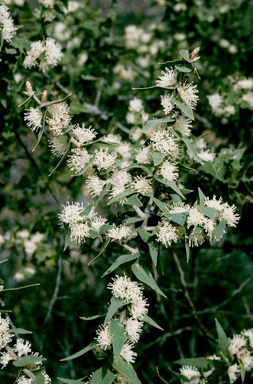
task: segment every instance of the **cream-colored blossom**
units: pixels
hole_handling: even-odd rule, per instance
[[[176,243],[178,240],[177,230],[175,226],[171,225],[168,220],[164,220],[158,224],[158,228],[159,230],[157,234],[156,233],[157,239],[155,239],[159,242],[162,242],[166,247],[171,246],[171,243],[174,242]]]
[[[70,153],[69,158],[67,161],[70,170],[74,170],[76,174],[77,173],[84,169],[87,164],[89,163],[91,156],[85,148],[75,148],[71,150],[71,155]]]
[[[179,87],[177,89],[179,94],[181,98],[184,103],[192,108],[195,108],[197,104],[197,102],[199,98],[197,95],[198,91],[196,88],[197,88],[197,85],[193,85],[193,83],[189,83],[187,84],[179,85]]]

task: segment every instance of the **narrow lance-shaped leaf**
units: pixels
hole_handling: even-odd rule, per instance
[[[91,350],[97,346],[97,341],[95,340],[93,340],[88,346],[79,351],[72,355],[60,360],[61,361],[65,361],[72,360],[81,356]]]
[[[124,375],[129,379],[131,383],[136,384],[141,384],[134,369],[131,364],[126,362],[120,355],[119,359],[115,362],[113,361],[112,354],[109,359],[114,369],[115,369],[120,373]]]
[[[162,328],[151,318],[147,315],[145,314],[143,317],[143,321],[146,322],[154,327],[163,331],[164,331],[163,328]]]
[[[168,117],[169,118],[164,118],[156,119],[148,121],[144,127],[141,131],[142,132],[144,132],[150,129],[155,125],[163,123],[172,122],[175,120],[173,119],[172,119]]]
[[[158,286],[153,277],[149,271],[144,269],[141,265],[138,266],[135,264],[132,265],[132,270],[136,277],[142,282],[146,284],[152,288],[152,289],[166,298],[168,297],[161,291],[161,290]]]
[[[17,367],[23,367],[29,364],[46,360],[45,358],[37,356],[29,355],[25,356],[23,356],[18,360],[13,361],[13,365]]]
[[[64,239],[65,237],[64,246],[64,250],[62,251],[65,251],[69,244],[71,235],[71,230],[68,224],[64,223],[64,230],[65,234]]]
[[[119,358],[122,349],[124,344],[128,337],[126,333],[124,333],[125,331],[125,327],[122,325],[120,325],[118,320],[113,320],[110,324],[109,328],[112,336],[113,348],[113,358],[115,363]]]
[[[114,263],[104,272],[103,276],[105,276],[112,272],[121,265],[125,263],[133,260],[138,258],[140,255],[140,253],[138,252],[134,254],[121,255],[123,256],[118,257]]]
[[[99,253],[96,257],[91,260],[88,264],[89,265],[101,255],[109,244],[110,243],[110,239],[107,239],[104,244],[101,251]]]
[[[42,108],[47,107],[51,105],[57,104],[62,102],[69,98],[72,95],[70,94],[65,97],[61,99],[50,102],[45,102],[47,103],[42,104],[36,108]]]
[[[70,142],[69,141],[68,148],[66,150],[58,163],[51,173],[50,172],[49,177],[53,174],[63,161],[64,160],[66,156],[69,151],[70,146]]]
[[[115,374],[109,370],[104,366],[104,367],[99,368],[98,370],[93,373],[92,378],[90,382],[90,384],[111,384],[113,381],[115,377]]]
[[[32,150],[33,151],[35,150],[41,139],[43,135],[45,127],[45,121],[46,115],[46,111],[44,111],[42,119],[42,127],[39,132],[38,137],[38,138],[37,142],[35,146]]]
[[[130,301],[126,301],[125,299],[117,298],[113,296],[111,300],[111,303],[106,316],[104,323],[105,326],[108,322],[113,316],[119,308],[130,303]]]
[[[10,333],[25,334],[32,334],[32,332],[21,328],[15,328],[17,329],[13,328],[15,329],[9,329],[8,332]]]
[[[188,50],[181,49],[179,53],[181,57],[185,60],[190,63],[192,63],[192,61],[189,57],[189,55]]]
[[[33,379],[33,384],[45,384],[45,376],[40,373],[37,375],[36,374],[34,381]]]
[[[225,333],[223,329],[217,319],[215,319],[216,323],[216,327],[218,335],[219,344],[219,348],[223,355],[230,361],[231,359],[229,351],[229,342]]]
[[[185,199],[185,198],[180,189],[179,189],[174,181],[171,181],[163,179],[164,178],[158,175],[156,173],[155,176],[154,176],[157,181],[171,188],[172,189],[179,195],[184,199]]]

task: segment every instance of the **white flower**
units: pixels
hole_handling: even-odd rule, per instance
[[[230,206],[226,203],[222,205],[222,209],[223,211],[222,215],[226,222],[228,226],[232,227],[236,227],[240,218],[239,214],[235,213],[236,209],[236,206],[234,205]]]
[[[142,176],[135,176],[133,181],[130,186],[131,188],[144,195],[152,191],[151,183],[144,177]]]
[[[179,203],[173,202],[169,209],[169,212],[172,213],[178,213],[189,212],[190,208],[191,207],[187,204],[186,206],[185,203]]]
[[[173,136],[166,129],[160,128],[157,130],[152,132],[150,140],[152,141],[152,145],[153,149],[160,152],[164,154],[167,154],[175,158],[178,157],[179,153],[179,148]]]
[[[69,155],[69,159],[67,161],[70,170],[74,170],[76,174],[85,168],[86,165],[88,164],[91,157],[88,152],[85,148],[75,148],[70,151],[75,154],[73,154]]]
[[[217,235],[215,230],[214,219],[209,218],[208,220],[206,217],[203,228],[207,234],[207,235],[210,239],[210,241],[217,240]]]
[[[234,44],[230,44],[230,47],[229,45],[228,51],[232,54],[236,54],[238,51],[238,49],[236,45]]]
[[[252,109],[253,107],[253,93],[250,92],[248,93],[244,95],[243,94],[242,100],[246,101]]]
[[[13,37],[16,33],[17,28],[14,25],[13,19],[11,17],[7,6],[2,4],[1,6],[0,4],[0,22],[2,33],[3,40],[10,42]]]
[[[135,114],[131,112],[128,112],[126,116],[126,120],[128,124],[134,124],[135,122]]]
[[[43,372],[41,372],[45,379],[45,383],[43,384],[50,384],[51,383],[51,379],[47,373],[42,371]]]
[[[149,149],[151,148],[148,146],[140,149],[135,156],[135,159],[138,163],[143,164],[147,164],[151,162],[152,161],[152,157]]]
[[[251,352],[248,352],[244,354],[239,356],[240,359],[246,371],[250,371],[253,366],[253,356],[249,353]]]
[[[228,105],[230,106],[227,106],[223,109],[222,114],[227,117],[228,117],[235,114],[236,112],[236,110],[234,106],[232,105]]]
[[[53,154],[57,157],[60,157],[64,155],[68,147],[68,139],[66,135],[62,135],[64,136],[55,136],[50,140],[49,141],[49,147],[51,147],[51,150]]]
[[[205,222],[205,217],[203,213],[199,211],[197,207],[194,207],[189,210],[189,215],[187,219],[187,226],[188,230],[191,226],[194,226],[194,230],[198,224],[199,225],[202,226]]]
[[[0,361],[0,362],[2,365],[2,369],[6,367],[7,366],[9,361],[12,360],[13,360],[12,357],[9,352],[1,352]]]
[[[116,383],[121,384],[129,384],[133,383],[124,375],[119,373],[117,373],[115,377]]]
[[[104,141],[108,143],[116,143],[121,144],[122,142],[121,137],[119,135],[109,134],[107,135],[102,137],[100,140]]]
[[[111,178],[112,178],[113,182],[113,185],[118,186],[124,186],[128,184],[131,180],[131,177],[127,171],[121,170],[120,171],[114,172]]]
[[[245,330],[241,332],[243,336],[246,336],[249,340],[249,342],[252,349],[253,347],[253,329],[248,329],[250,330]]]
[[[170,162],[171,161],[165,160],[162,165],[159,169],[158,174],[162,175],[164,179],[171,181],[176,180],[179,176],[178,171],[178,167]]]
[[[135,129],[135,131],[131,132],[130,136],[131,140],[135,142],[139,140],[141,138],[142,134],[141,130],[142,129],[139,128]]]
[[[194,247],[194,246],[196,247],[203,244],[205,240],[204,232],[202,230],[201,232],[195,233],[196,234],[192,233],[191,233],[189,237],[189,245],[190,247]]]
[[[83,217],[79,215],[83,212],[84,206],[83,208],[83,203],[80,204],[79,202],[70,204],[69,205],[69,201],[66,206],[63,205],[64,208],[61,214],[58,215],[61,222],[69,224],[73,224],[83,220]]]
[[[75,223],[70,225],[71,232],[70,241],[80,243],[83,241],[85,241],[85,237],[89,237],[89,230],[90,230],[89,226],[85,223]]]
[[[101,226],[105,224],[106,224],[107,220],[108,219],[102,218],[103,217],[99,216],[100,217],[94,216],[91,221],[92,227],[93,227],[98,231]]]
[[[212,163],[213,159],[214,161],[215,155],[214,153],[209,153],[210,150],[208,149],[206,150],[201,150],[201,151],[197,156],[203,161],[208,162],[206,161],[211,161]]]
[[[206,144],[207,145],[203,138],[201,138],[195,142],[194,145],[195,148],[203,149],[206,148]]]
[[[22,376],[20,376],[17,382],[17,384],[31,384],[33,381],[34,380],[30,378],[26,378],[23,374]]]
[[[46,8],[53,8],[55,3],[55,0],[39,0],[40,3]]]
[[[9,324],[10,320],[9,319],[5,319],[1,317],[1,312],[0,315],[0,349],[4,348],[10,341],[11,343],[11,337],[15,336],[13,335],[8,332],[9,328]]]
[[[186,377],[190,380],[196,379],[200,378],[201,375],[197,368],[190,366],[182,366],[184,367],[180,368],[180,374]]]
[[[70,31],[68,30],[66,30],[66,25],[62,22],[58,22],[55,24],[55,28],[54,33],[55,37],[59,40],[67,40],[70,36]]]
[[[181,82],[178,88],[178,92],[181,98],[184,103],[192,108],[195,108],[197,104],[197,100],[200,98],[195,94],[198,93],[198,90],[196,89],[197,85],[191,85],[194,83],[185,84],[181,85]]]
[[[215,94],[207,96],[209,103],[212,109],[212,111],[216,116],[220,116],[222,114],[223,110],[220,106],[221,102],[222,104],[222,99],[220,95],[217,93],[215,93]]]
[[[131,300],[134,303],[140,300],[144,300],[142,298],[142,294],[143,286],[134,281],[130,281],[132,280],[124,274],[125,275],[121,276],[115,275],[117,276],[111,280],[113,281],[108,284],[108,289],[112,290],[112,295],[116,297],[117,298],[126,299],[127,301]]]
[[[108,153],[108,148],[102,147],[101,146],[99,150],[95,150],[95,159],[93,165],[96,165],[98,170],[106,169],[114,165],[116,161],[117,153],[115,152]]]
[[[167,94],[163,95],[161,95],[161,105],[162,105],[164,109],[164,113],[167,115],[169,115],[172,110],[174,106],[174,104],[172,100],[171,101],[172,96],[170,96]]]
[[[236,354],[240,354],[240,352],[241,348],[246,346],[247,344],[247,342],[243,336],[239,335],[235,335],[232,337],[234,338],[229,340],[230,343],[229,348],[230,355],[232,356]]]
[[[165,220],[161,222],[158,225],[159,232],[156,234],[157,238],[157,241],[162,242],[166,247],[166,248],[171,245],[172,241],[173,241],[176,243],[178,239],[177,231],[176,227],[175,227],[169,223],[170,222]]]
[[[143,101],[141,99],[135,98],[132,100],[130,100],[129,105],[129,111],[132,112],[140,112],[143,108]]]
[[[32,351],[31,348],[31,343],[22,339],[23,338],[19,338],[14,346],[13,350],[16,352],[19,357],[26,355]]]
[[[129,343],[125,343],[123,346],[123,347],[120,354],[126,361],[129,365],[129,363],[133,363],[135,362],[135,358],[137,355],[137,353],[133,351],[132,352],[133,344]]]
[[[141,296],[136,295],[136,297],[132,303],[131,304],[131,309],[130,307],[131,313],[133,318],[136,319],[142,320],[144,317],[148,312],[148,307],[147,309],[148,304],[147,303],[147,299],[143,299],[143,297]]]
[[[184,3],[177,3],[173,8],[176,12],[185,11],[187,8],[186,4]]]
[[[223,38],[221,39],[220,39],[219,43],[222,48],[228,48],[230,44],[229,41]]]
[[[112,343],[112,336],[110,333],[109,329],[109,325],[105,325],[107,326],[100,326],[98,330],[96,331],[97,335],[96,340],[97,338],[98,343],[102,349],[106,350],[107,349],[111,347]]]
[[[163,88],[169,87],[176,84],[177,82],[177,71],[173,69],[168,69],[166,66],[165,71],[167,72],[162,71],[162,76],[159,76],[159,80],[156,81],[157,84],[156,85],[160,87],[165,87]]]
[[[50,113],[50,117],[47,117],[46,120],[49,126],[49,129],[54,132],[52,133],[56,136],[62,135],[63,133],[63,129],[67,128],[71,120],[71,118],[69,115],[69,109],[67,105],[62,103],[58,103],[53,105],[48,108],[48,112]]]
[[[234,90],[237,90],[235,91],[242,89],[251,90],[253,87],[253,80],[252,78],[248,78],[248,79],[239,80],[234,86]]]
[[[85,128],[85,124],[83,123],[81,128],[78,123],[72,131],[72,133],[81,144],[91,142],[96,137],[97,133],[93,131],[95,130],[90,128],[92,127],[90,126],[89,128]]]
[[[46,21],[50,22],[54,20],[56,16],[55,11],[52,9],[49,9],[45,10],[42,14],[42,18]],[[49,69],[48,67],[47,69]]]
[[[131,148],[129,143],[123,142],[121,146],[120,144],[119,146],[115,148],[115,151],[121,155],[123,159],[127,158],[132,155],[131,154],[130,152]]]
[[[209,199],[209,197],[205,197],[205,201],[204,204],[205,206],[217,209],[219,211],[223,210],[222,209],[222,197],[220,197],[218,201],[216,198],[216,194],[215,196],[214,194],[212,199]]]
[[[108,237],[114,240],[119,240],[119,241],[129,236],[132,230],[132,227],[128,226],[124,224],[118,227],[117,228],[115,224],[113,224],[113,229],[112,227],[109,231],[108,229],[107,235]]]
[[[142,328],[143,324],[143,322],[139,321],[135,318],[128,318],[125,322],[124,324],[126,329],[126,331],[129,336],[130,341],[134,343],[138,342]]]
[[[177,41],[182,41],[186,39],[186,35],[183,33],[177,33],[174,35],[174,39]]]
[[[41,122],[43,115],[42,111],[38,108],[31,108],[26,111],[29,111],[24,114],[25,117],[24,118],[25,121],[28,121],[27,126],[30,127],[31,127],[32,131],[36,131],[40,128],[42,128],[42,124]]]
[[[96,197],[94,196],[99,196],[103,189],[105,184],[107,182],[101,179],[96,175],[93,176],[88,176],[86,183],[87,184],[87,188],[91,195],[91,196]]]
[[[188,128],[192,128],[191,121],[190,119],[183,117],[185,116],[180,116],[179,118],[174,125],[174,129],[178,131],[184,136],[188,137],[190,134],[191,130]]]
[[[110,192],[109,200],[124,192],[125,191],[125,187],[124,185],[121,185],[117,186],[113,186]],[[113,203],[122,205],[127,201],[127,197],[120,197]]]
[[[236,374],[240,372],[240,366],[239,368],[238,364],[232,364],[234,365],[230,366],[227,373],[228,373],[229,379],[231,384],[235,382],[237,380],[237,376]]]

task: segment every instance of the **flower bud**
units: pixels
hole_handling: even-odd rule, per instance
[[[41,104],[44,104],[47,100],[47,92],[45,89],[42,94],[41,100]]]
[[[202,57],[198,56],[192,59],[192,61],[193,63],[197,61]]]
[[[191,58],[193,59],[198,53],[200,49],[200,47],[198,47],[194,49],[191,54]]]
[[[29,95],[30,96],[33,91],[33,89],[31,83],[28,81],[26,81],[26,88],[27,92]]]

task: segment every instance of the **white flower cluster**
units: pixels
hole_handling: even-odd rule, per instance
[[[215,94],[207,96],[209,103],[213,112],[215,116],[219,116],[230,117],[230,116],[235,114],[236,112],[236,110],[234,106],[232,105],[227,105],[226,107],[222,107],[222,106],[224,103],[222,97],[217,93],[215,93]]]
[[[127,363],[134,363],[137,355],[133,350],[134,343],[138,342],[143,325],[143,317],[148,313],[147,305],[147,299],[144,298],[142,293],[143,289],[142,285],[136,282],[131,281],[126,275],[120,276],[117,275],[108,285],[108,289],[112,290],[112,295],[116,298],[124,299],[128,305],[127,309],[127,313],[122,324],[125,328],[125,332],[129,337],[123,346],[120,354],[125,359]],[[110,333],[110,321],[109,324],[100,327],[97,331],[97,336],[96,338],[100,347],[104,350],[111,349],[112,345],[112,337]]]
[[[31,68],[37,66],[43,72],[48,72],[52,68],[57,65],[58,61],[62,58],[63,54],[61,51],[61,47],[59,43],[58,43],[53,39],[48,37],[45,41],[37,41],[31,43],[31,50],[27,52],[27,55],[25,59],[23,64],[25,68]]]
[[[124,192],[127,185],[131,182],[131,177],[130,175],[127,171],[123,170],[119,170],[121,171],[116,171],[112,174],[111,179],[108,180],[109,182],[110,180],[113,186],[110,192],[110,196],[109,199],[111,199]],[[118,204],[122,205],[126,202],[127,198],[125,197],[121,197],[117,199],[115,203]]]
[[[172,158],[176,159],[179,155],[179,147],[176,140],[172,134],[170,133],[168,129],[161,126],[160,126],[154,130],[151,134],[151,138],[150,139],[152,143],[151,143],[153,150],[160,152],[169,156]]]
[[[138,140],[141,136],[141,129],[137,127],[139,126],[143,126],[148,120],[149,116],[144,110],[143,102],[141,99],[135,98],[131,100],[130,99],[128,111],[126,117],[127,123],[135,126],[133,131],[131,131],[132,140],[134,141]]]
[[[48,122],[49,130],[56,136],[64,135],[63,134],[63,129],[67,128],[70,123],[71,119],[70,115],[69,114],[69,109],[67,105],[63,103],[52,104],[48,109],[48,115],[49,115],[46,119],[47,124]]]
[[[14,25],[13,19],[11,17],[9,13],[9,9],[6,5],[2,4],[1,6],[0,4],[0,28],[2,32],[3,40],[10,42],[16,33],[17,28]]]
[[[4,319],[0,312],[0,349],[3,349],[10,341],[11,343],[11,337],[15,336],[13,335],[8,332],[9,330],[9,326],[10,320],[8,319]]]

